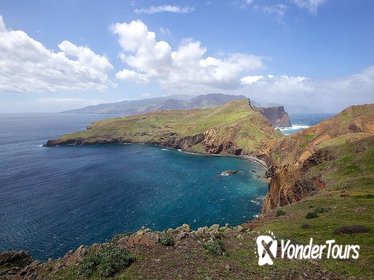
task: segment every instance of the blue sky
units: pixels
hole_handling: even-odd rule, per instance
[[[299,106],[316,107],[325,112],[334,112],[352,104],[374,102],[374,2],[369,0],[248,0],[218,1],[97,1],[1,0],[0,8],[0,112],[44,112],[59,111],[100,103],[178,94],[200,94],[217,92],[247,95],[262,104],[285,104],[291,109]]]

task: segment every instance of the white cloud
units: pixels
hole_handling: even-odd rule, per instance
[[[94,105],[100,103],[100,100],[90,99],[70,98],[41,98],[37,100],[40,103],[42,103],[54,105],[69,104],[90,105]]]
[[[244,5],[253,7],[254,10],[273,16],[275,16],[276,22],[277,20],[280,24],[282,22],[284,17],[285,17],[288,7],[288,5],[281,3],[276,3],[276,4],[258,1],[250,0],[244,0]]]
[[[318,8],[326,2],[328,0],[290,0],[294,3],[300,8],[307,9],[310,13],[315,14],[317,14]]]
[[[113,84],[108,77],[108,72],[113,68],[108,59],[104,56],[98,55],[87,47],[77,46],[68,41],[64,41],[58,45],[60,51],[56,52],[50,50],[46,48],[39,42],[28,36],[24,31],[18,30],[13,30],[6,28],[3,18],[0,15],[0,91],[33,92],[41,92],[48,91],[52,92],[62,90],[103,90]]]
[[[147,75],[139,73],[136,72],[136,71],[125,69],[122,70],[116,73],[116,78],[120,80],[125,80],[132,81],[140,83],[149,83],[149,79],[148,79]]]
[[[140,94],[140,95],[145,98],[147,98],[151,97],[151,93],[147,92],[143,93]]]
[[[122,80],[128,80],[141,82],[156,81],[164,87],[169,89],[188,88],[195,90],[232,89],[240,86],[240,78],[252,71],[260,69],[264,66],[261,57],[252,55],[239,53],[235,54],[215,56],[208,56],[206,48],[201,46],[201,42],[190,39],[184,39],[174,51],[166,41],[157,41],[155,33],[148,30],[148,28],[141,20],[125,23],[117,23],[112,26],[113,33],[119,36],[119,42],[123,50],[120,56],[127,68],[117,73],[116,77]]]
[[[194,11],[194,8],[192,7],[183,7],[171,5],[162,5],[160,6],[152,6],[148,8],[135,9],[134,13],[135,12],[137,14],[147,14],[166,13],[164,12],[183,14],[190,13]]]
[[[279,23],[280,22],[283,20],[283,19],[286,13],[288,7],[286,5],[282,4],[274,4],[276,5],[271,5],[257,6],[256,4],[256,8],[261,10],[266,13],[270,15],[274,15]]]
[[[318,109],[325,112],[335,112],[353,104],[374,103],[374,66],[370,66],[357,74],[347,76],[333,79],[320,80],[297,76],[290,76],[286,75],[278,76],[268,75],[243,77],[241,80],[243,86],[242,91],[255,100],[261,103],[266,104],[272,103],[299,106],[307,106]]]
[[[308,10],[312,14],[316,15],[319,7],[324,4],[328,0],[287,0],[279,1],[279,3],[273,4],[265,1],[243,0],[244,6],[248,5],[259,11],[261,11],[270,15],[275,15],[278,22],[281,22],[285,16],[290,2],[294,4],[300,8],[300,9],[304,9]]]
[[[242,78],[241,77],[241,81],[240,79],[242,85],[248,85],[253,84],[260,80],[264,78],[264,76],[260,75],[256,75],[254,76],[246,76]]]

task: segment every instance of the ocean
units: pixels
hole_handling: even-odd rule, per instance
[[[48,140],[65,133],[81,130],[92,122],[109,116],[95,115],[50,114],[0,114],[0,250],[27,250],[37,259],[43,260],[60,257],[82,244],[88,245],[109,240],[117,233],[132,232],[143,226],[158,230],[179,226],[185,223],[190,224],[192,228],[218,223],[236,225],[251,219],[261,211],[261,204],[268,187],[265,181],[255,176],[264,174],[263,167],[239,158],[194,155],[164,148],[142,145],[114,145],[47,147],[41,146]],[[228,169],[239,170],[240,174],[229,176],[220,176],[221,172]]]
[[[260,213],[262,200],[267,191],[267,183],[255,175],[263,175],[265,170],[260,166],[239,158],[193,155],[174,150],[144,145],[112,145],[49,147],[41,146],[48,140],[63,134],[84,129],[91,122],[106,118],[113,115],[35,114],[0,114],[0,250],[28,250],[36,259],[58,258],[82,244],[88,245],[109,240],[117,233],[132,232],[143,226],[156,230],[161,230],[187,223],[193,228],[217,223],[235,225],[248,221]],[[291,115],[293,127],[281,129],[284,134],[294,133],[319,122],[331,115]],[[220,176],[221,172],[228,169],[239,170],[241,174],[230,176]]]
[[[304,114],[301,113],[297,114],[290,114],[291,124],[292,122],[292,127],[279,128],[284,135],[288,135],[296,133],[304,129],[316,124],[320,123],[320,122],[333,116],[335,114],[327,114],[329,113],[321,114]]]

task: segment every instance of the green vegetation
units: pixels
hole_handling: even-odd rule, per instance
[[[353,106],[331,119],[323,122],[323,126],[312,127],[298,134],[283,138],[277,142],[269,143],[272,158],[279,166],[302,164],[303,160],[298,161],[303,153],[305,160],[316,151],[325,151],[327,156],[333,155],[332,158],[316,157],[308,167],[302,170],[303,179],[317,179],[323,182],[318,192],[312,196],[308,196],[297,202],[272,211],[256,221],[254,225],[242,225],[240,229],[228,228],[224,231],[206,233],[199,236],[192,234],[174,244],[173,239],[176,235],[163,233],[160,237],[160,243],[149,248],[142,245],[131,247],[132,252],[136,252],[137,260],[127,251],[119,248],[114,252],[110,249],[92,250],[79,266],[66,266],[54,273],[55,262],[48,264],[41,279],[82,279],[88,277],[95,279],[109,275],[116,279],[315,279],[371,279],[373,274],[374,252],[374,210],[373,206],[374,190],[374,146],[373,125],[368,118],[374,119],[374,106]],[[93,124],[87,131],[72,135],[65,136],[68,140],[78,136],[87,141],[94,139],[128,139],[141,142],[150,143],[154,140],[160,141],[176,134],[180,136],[194,135],[212,127],[216,130],[215,140],[221,143],[229,138],[235,140],[239,147],[245,147],[249,150],[257,147],[263,136],[276,140],[278,136],[267,132],[267,127],[261,129],[261,119],[242,102],[236,102],[214,109],[183,111],[171,111],[105,121]],[[256,253],[256,236],[270,232],[274,232],[276,239],[288,239],[297,244],[308,244],[311,237],[314,244],[324,244],[328,240],[333,240],[340,245],[360,245],[360,250],[358,260],[323,259],[310,261],[290,260],[277,258],[272,266],[257,266],[258,259]],[[361,127],[355,129],[362,132],[353,132],[347,128],[357,116],[356,125]],[[195,151],[206,151],[201,142],[190,148]],[[109,249],[117,245],[113,241]]]
[[[85,258],[79,267],[79,274],[89,279],[93,274],[97,272],[100,277],[110,277],[116,274],[126,267],[130,266],[131,263],[135,261],[134,256],[126,250],[115,247],[107,247],[109,248],[102,249],[96,252],[91,254]]]
[[[210,240],[203,244],[204,249],[206,249],[208,253],[214,255],[218,256],[220,255],[224,255],[225,251],[224,243],[222,240],[218,239],[219,240]]]
[[[317,213],[313,212],[308,212],[305,217],[307,219],[311,219],[318,218],[319,217]]]
[[[127,232],[123,233],[115,234],[112,239],[112,242],[116,242],[122,238],[128,236],[129,236],[133,233],[129,232]]]
[[[172,246],[174,245],[174,241],[172,236],[169,234],[166,233],[162,234],[159,241],[162,245],[167,246]]]
[[[335,229],[334,233],[337,234],[347,234],[364,233],[369,232],[369,228],[367,226],[361,225],[352,225],[350,226],[342,226]]]
[[[327,161],[312,167],[304,176],[311,177],[320,174],[328,186],[316,195],[305,198],[298,203],[283,207],[287,213],[292,213],[292,216],[286,216],[282,219],[266,221],[261,227],[255,229],[261,232],[272,231],[279,238],[287,238],[301,244],[307,243],[312,236],[317,244],[324,244],[325,240],[335,239],[337,244],[360,244],[360,258],[352,263],[345,260],[321,260],[320,264],[326,269],[338,272],[343,279],[353,276],[368,280],[373,274],[372,265],[374,261],[374,241],[372,233],[374,229],[374,209],[372,203],[372,197],[374,197],[374,137],[365,133],[365,137],[353,137],[350,142],[346,136],[344,141],[330,141],[324,144],[324,148],[332,152],[337,158],[332,161]],[[289,266],[289,262],[282,260],[277,260],[278,264]],[[306,215],[314,216],[318,214],[318,218],[308,219],[306,224]]]
[[[64,144],[75,143],[84,144],[107,143],[142,143],[168,145],[175,143],[172,139],[177,140],[182,139],[187,136],[195,136],[210,130],[212,135],[211,140],[217,147],[221,144],[230,142],[236,145],[236,149],[242,149],[248,152],[255,152],[263,141],[281,138],[280,134],[276,132],[259,112],[250,109],[247,100],[238,100],[218,107],[207,109],[183,110],[172,110],[120,118],[116,118],[100,121],[92,124],[85,131],[64,135],[55,141],[56,144]],[[207,152],[201,142],[184,147],[194,152]]]
[[[276,215],[277,217],[282,216],[284,216],[286,214],[282,209],[278,209],[276,213]]]

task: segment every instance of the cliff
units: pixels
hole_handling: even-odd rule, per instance
[[[298,133],[284,138],[277,142],[271,141],[266,146],[263,151],[271,159],[273,167],[273,174],[263,208],[264,212],[268,212],[272,209],[299,201],[304,197],[317,192],[322,188],[326,188],[326,183],[322,175],[325,170],[316,171],[315,169],[311,172],[312,167],[324,163],[332,164],[340,155],[333,152],[341,145],[348,143],[354,144],[364,140],[368,142],[372,141],[374,134],[374,105],[366,105],[352,106],[346,109],[337,115],[317,125],[313,126]]]
[[[273,127],[290,127],[292,126],[288,113],[285,111],[283,106],[276,106],[274,107],[270,107],[266,108],[262,107],[258,107],[257,110],[269,120]]]
[[[216,108],[187,110],[168,110],[126,117],[110,119],[94,123],[84,131],[61,136],[57,139],[48,141],[46,146],[69,145],[105,144],[128,143],[144,143],[165,146],[192,152],[220,154],[233,154],[237,155],[254,153],[270,139],[280,139],[280,134],[275,131],[265,117],[249,106],[248,100],[244,99],[231,102]]]

